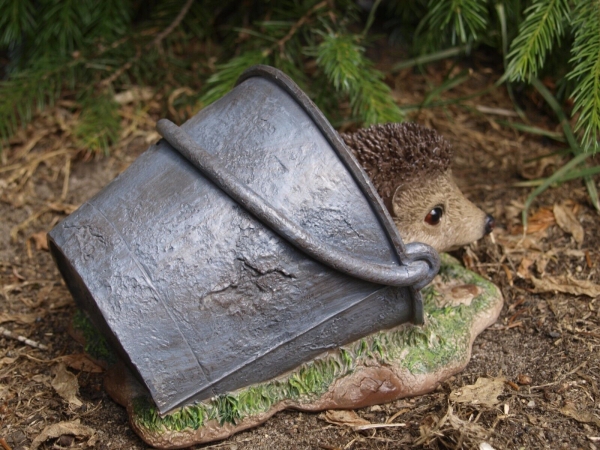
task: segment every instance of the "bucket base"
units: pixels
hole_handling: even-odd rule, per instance
[[[434,390],[439,384],[464,368],[470,359],[472,345],[476,336],[496,321],[503,304],[502,294],[495,285],[461,266],[458,261],[447,255],[442,255],[442,268],[431,286],[423,290],[426,322],[422,327],[404,324],[390,330],[378,332],[335,350],[330,351],[282,376],[183,408],[160,418],[148,393],[122,364],[115,365],[106,373],[105,386],[112,398],[127,408],[132,427],[144,441],[157,448],[178,448],[223,439],[243,430],[259,425],[279,411],[290,408],[306,411],[318,411],[330,409],[353,409],[423,394]],[[460,314],[454,313],[460,308]]]

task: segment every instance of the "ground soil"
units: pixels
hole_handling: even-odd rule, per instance
[[[514,183],[549,175],[568,160],[558,152],[565,148],[546,137],[518,132],[504,122],[520,122],[504,86],[458,103],[413,110],[410,119],[435,128],[452,141],[455,151],[453,170],[459,184],[468,197],[497,219],[495,234],[454,253],[468,268],[493,280],[502,290],[506,302],[498,322],[476,340],[471,361],[463,372],[444,382],[431,394],[356,411],[359,416],[373,423],[392,421],[406,426],[362,431],[328,423],[320,415],[289,411],[280,413],[260,427],[238,434],[228,440],[195,448],[252,449],[331,449],[484,448],[508,449],[577,448],[594,450],[600,446],[600,296],[587,295],[600,283],[600,217],[591,204],[584,184],[577,180],[547,190],[531,204],[528,234],[522,235],[520,213],[531,188],[516,187]],[[142,449],[147,447],[130,429],[125,411],[108,397],[102,386],[102,375],[66,356],[82,353],[82,347],[67,334],[76,307],[44,245],[44,233],[123,170],[157,137],[153,130],[154,121],[165,114],[158,101],[124,105],[122,111],[124,130],[121,140],[108,157],[94,156],[80,150],[70,131],[78,116],[67,101],[41,114],[4,149],[0,173],[0,327],[48,346],[44,351],[0,334],[0,447],[21,450],[30,448],[37,437],[52,424],[77,421],[93,430],[57,434],[41,440],[40,448]],[[465,97],[491,87],[499,75],[495,64],[480,56],[455,67],[442,63],[420,74],[409,69],[389,79],[399,104],[408,105]],[[449,394],[482,378],[506,377],[505,387],[496,406],[451,402]],[[516,94],[532,125],[551,131],[560,131],[534,95]],[[61,360],[78,381],[80,407],[57,394],[56,376]],[[436,98],[427,95],[447,77],[457,75],[463,69],[469,74],[466,82]],[[557,214],[568,209],[584,230],[583,240],[566,224],[557,225]],[[380,56],[382,69],[394,62],[393,54]]]

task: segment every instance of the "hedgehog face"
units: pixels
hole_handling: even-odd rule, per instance
[[[479,239],[492,230],[494,225],[493,218],[479,209],[465,197],[453,181],[449,167],[452,155],[451,144],[434,130],[412,123],[376,125],[350,134],[340,135],[366,171],[386,206],[390,211],[404,242],[422,242],[430,245],[440,252],[458,247]]]
[[[393,196],[392,205],[393,218],[404,242],[422,242],[432,246],[439,252],[447,251],[462,246],[479,239],[492,230],[491,216],[488,216],[465,197],[452,179],[451,172],[448,171],[422,183],[413,183],[400,185]]]

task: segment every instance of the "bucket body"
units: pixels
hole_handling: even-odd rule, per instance
[[[415,266],[375,191],[316,108],[286,76],[270,68],[258,68],[251,72],[226,96],[197,114],[177,130],[194,142],[185,158],[169,136],[152,146],[108,186],[49,232],[50,249],[74,298],[148,388],[161,414],[192,401],[201,400],[277,376],[326,350],[345,344],[378,330],[421,319],[420,295],[414,285],[385,285],[369,274],[371,267],[383,267],[403,273],[413,270]],[[418,276],[419,286],[431,278],[437,269],[435,252],[419,245],[420,260],[428,259],[427,272]],[[364,261],[366,276],[345,269],[345,260]],[[227,180],[231,180],[248,195],[240,196]],[[272,210],[276,219],[260,220]],[[338,259],[327,256],[330,250]]]

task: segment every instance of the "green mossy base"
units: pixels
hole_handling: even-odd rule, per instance
[[[470,358],[472,342],[477,335],[496,320],[503,302],[499,289],[493,284],[476,274],[463,268],[458,261],[443,253],[440,271],[434,282],[423,290],[425,325],[419,326],[404,324],[393,329],[379,332],[327,353],[280,377],[185,407],[161,417],[148,394],[130,375],[123,375],[123,368],[107,376],[107,389],[116,400],[127,407],[133,428],[149,444],[164,448],[177,448],[224,438],[234,433],[262,423],[276,412],[289,407],[306,410],[359,407],[431,391],[441,382],[464,368]],[[373,381],[373,390],[363,390],[364,379]],[[354,379],[360,379],[358,391]]]

